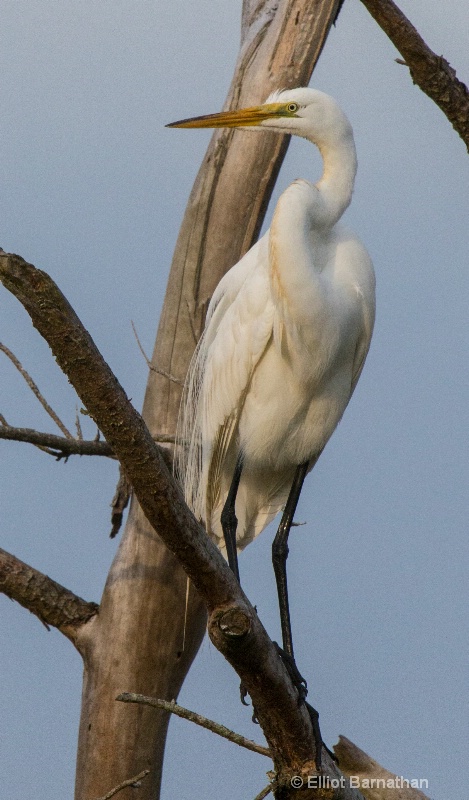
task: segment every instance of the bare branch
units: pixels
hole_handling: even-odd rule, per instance
[[[207,536],[184,502],[181,491],[166,466],[162,451],[155,444],[142,418],[134,408],[70,305],[51,278],[18,256],[0,253],[0,278],[7,289],[12,292],[28,311],[34,325],[49,344],[59,365],[66,374],[82,401],[118,457],[131,483],[140,506],[152,527],[181,564],[207,606],[209,613],[209,631],[212,641],[237,672],[251,697],[257,716],[272,750],[275,769],[286,787],[293,775],[309,775],[316,770],[314,735],[306,706],[298,704],[298,692],[293,685],[273,643],[260,622],[255,611],[217,547]],[[323,751],[324,767],[331,776],[340,776],[334,761]],[[357,793],[344,789],[342,799],[356,797]]]
[[[109,800],[116,794],[120,791],[125,788],[130,787],[138,788],[140,784],[140,781],[144,778],[150,773],[150,769],[145,769],[137,775],[132,778],[128,779],[112,789],[105,795],[97,800]]]
[[[159,444],[167,443],[170,444],[175,444],[175,435],[173,434],[156,434],[153,438],[154,441]]]
[[[264,800],[264,798],[268,796],[268,794],[274,791],[276,787],[276,783],[271,783],[273,784],[269,784],[257,794],[254,800]]]
[[[70,455],[91,456],[101,456],[114,459],[117,457],[108,443],[97,438],[93,440],[71,439],[48,433],[26,428],[19,428],[10,426],[2,415],[0,415],[0,439],[29,443],[41,449],[59,460],[63,458],[68,459]],[[174,436],[162,434],[157,436],[155,440],[159,443],[174,443]]]
[[[116,700],[128,703],[136,703],[148,705],[168,712],[190,721],[244,748],[265,756],[272,758],[272,754],[269,749],[250,740],[241,735],[234,732],[224,726],[197,713],[178,705],[174,700],[170,702],[156,698],[148,697],[140,694],[125,692],[117,696]]]
[[[45,410],[62,432],[67,438],[73,438],[72,435],[57,415],[44,398],[38,387],[29,374],[23,367],[20,362],[12,352],[4,345],[0,341],[0,350],[4,352],[20,373]]]
[[[76,409],[75,427],[76,429],[77,439],[81,441],[83,440],[83,436],[80,419],[79,415],[78,406]]]
[[[387,800],[391,795],[402,800],[430,800],[420,789],[408,785],[409,781],[387,770],[344,736],[340,736],[339,741],[333,748],[339,762],[340,768],[346,776],[354,776],[355,782],[359,783],[361,792],[369,800]]]
[[[81,440],[73,438],[66,438],[53,434],[42,432],[27,428],[18,428],[3,424],[3,419],[0,427],[0,439],[10,440],[29,443],[40,447],[58,459],[67,458],[72,455],[91,456],[103,456],[115,459],[116,457],[111,448],[105,441],[97,441]]]
[[[98,605],[94,603],[85,601],[47,576],[31,567],[12,555],[0,548],[0,591],[37,616],[47,627],[54,626],[75,644],[78,629],[98,613]]]
[[[408,66],[413,82],[438,105],[469,149],[469,93],[467,87],[456,76],[456,72],[444,58],[435,54],[426,44],[414,26],[392,0],[361,0],[364,5],[401,54],[404,60],[399,62]]]
[[[132,328],[139,348],[146,362],[149,369],[177,384],[183,387],[184,382],[169,373],[154,366],[151,361],[148,357],[144,350],[139,338],[136,328],[132,320],[131,321]]]

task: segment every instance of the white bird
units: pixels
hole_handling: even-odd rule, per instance
[[[294,659],[286,583],[287,540],[303,481],[317,460],[341,418],[358,381],[369,348],[375,316],[375,278],[371,259],[359,239],[339,222],[351,200],[357,163],[351,124],[334,100],[326,94],[307,87],[273,93],[263,105],[179,121],[169,127],[239,127],[250,130],[269,130],[305,137],[319,148],[323,161],[323,175],[315,184],[299,178],[284,191],[275,208],[270,229],[221,280],[209,305],[204,332],[190,365],[180,414],[176,468],[187,502],[225,554],[238,577],[237,554],[258,535],[280,510],[285,510],[272,550],[279,597],[284,650]]]

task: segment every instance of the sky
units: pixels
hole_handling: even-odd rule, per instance
[[[343,733],[389,769],[404,777],[427,779],[432,800],[467,800],[467,567],[469,375],[468,276],[469,161],[465,147],[439,109],[413,85],[397,53],[358,0],[347,0],[314,74],[312,84],[335,97],[353,122],[359,161],[356,189],[346,220],[370,249],[377,275],[377,320],[369,357],[351,404],[304,488],[297,516],[305,524],[292,532],[289,563],[293,628],[298,665],[309,681],[311,700],[320,713],[323,738],[331,747]],[[241,1],[112,0],[3,0],[0,59],[0,245],[48,271],[69,299],[137,408],[141,408],[147,369],[132,332],[131,319],[148,353],[152,347],[172,253],[190,189],[211,132],[165,130],[166,122],[222,109],[238,49]],[[88,600],[98,601],[118,542],[108,539],[116,465],[104,459],[73,458],[60,464],[28,445],[0,441],[0,545]],[[33,797],[61,800],[72,797],[81,687],[81,660],[69,641],[0,594],[0,784],[5,800]],[[270,763],[175,718],[170,726],[162,798],[216,797],[220,800],[252,797],[263,788]],[[66,424],[73,427],[77,398],[18,302],[0,287],[0,340],[15,352]],[[262,735],[238,700],[238,678],[206,638],[179,698],[181,703],[259,741]],[[469,12],[466,1],[400,0],[400,5],[435,52],[445,55],[465,83],[469,81]],[[241,583],[273,639],[280,636],[270,552],[274,529],[268,529],[240,557]],[[55,430],[8,360],[0,352],[0,411],[11,425]],[[267,219],[280,193],[295,177],[319,178],[321,162],[312,145],[294,139],[282,169]]]

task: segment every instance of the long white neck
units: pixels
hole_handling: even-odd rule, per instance
[[[323,174],[320,180],[315,185],[318,192],[317,202],[311,210],[313,216],[313,223],[321,224],[332,227],[341,217],[351,201],[357,167],[357,159],[353,136],[350,130],[350,135],[340,137],[337,141],[325,143],[317,143],[323,159]],[[314,219],[315,213],[318,217]]]
[[[353,136],[336,138],[334,142],[319,147],[324,161],[324,170],[321,179],[315,184],[300,179],[291,184],[280,197],[273,216],[270,232],[270,263],[272,288],[278,300],[284,298],[297,307],[313,302],[304,287],[314,287],[314,275],[320,275],[329,260],[330,233],[351,201],[357,164]]]

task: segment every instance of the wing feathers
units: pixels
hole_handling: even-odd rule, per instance
[[[267,244],[264,236],[220,282],[209,306],[205,330],[193,357],[186,381],[177,432],[177,443],[175,457],[175,473],[183,486],[186,501],[199,519],[204,521],[208,530],[212,529],[212,513],[219,506],[224,476],[230,473],[230,450],[234,449],[240,415],[253,373],[272,336],[274,312],[270,294],[265,255]]]

